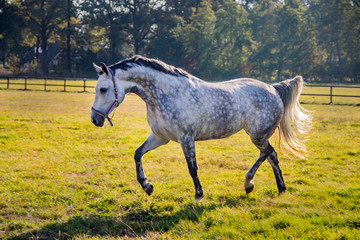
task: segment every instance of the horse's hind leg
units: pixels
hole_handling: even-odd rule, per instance
[[[134,155],[136,166],[137,180],[141,185],[145,192],[149,195],[151,195],[154,189],[153,185],[149,182],[148,181],[143,169],[142,162],[143,155],[151,150],[152,150],[162,145],[166,144],[170,141],[157,136],[153,133],[151,133],[149,137],[147,139],[135,152],[135,157]]]
[[[181,145],[187,162],[189,171],[194,183],[195,189],[195,200],[201,200],[203,196],[203,191],[198,175],[198,168],[196,160],[195,145],[194,139],[193,138],[188,136],[183,136],[180,140]]]
[[[261,144],[257,141],[253,139],[252,138],[253,143],[258,147],[260,151],[260,155],[256,162],[246,174],[245,177],[245,189],[246,193],[249,193],[253,191],[254,187],[253,179],[256,172],[265,159],[269,157],[270,155],[274,150],[274,148],[273,148],[268,140],[265,141],[265,143]]]
[[[272,166],[276,181],[279,192],[280,193],[284,193],[286,190],[286,186],[283,179],[282,172],[279,166],[279,162],[278,160],[276,151],[274,150],[267,159],[268,161],[271,165]]]

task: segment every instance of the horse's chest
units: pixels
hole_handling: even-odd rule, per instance
[[[167,115],[157,109],[153,109],[149,110],[148,108],[147,116],[148,122],[151,129],[154,134],[165,139],[176,141],[178,141],[178,128],[177,124],[174,124],[174,119]]]

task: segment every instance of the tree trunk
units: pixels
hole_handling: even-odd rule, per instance
[[[39,69],[38,70],[40,61],[39,54],[40,42],[40,38],[38,35],[36,38],[35,54],[35,65],[37,73],[38,73]]]
[[[46,23],[44,18],[42,18],[40,24],[40,33],[41,51],[41,60],[40,58],[41,72],[42,74],[47,75],[48,73],[47,54],[47,42],[48,40]],[[44,5],[45,7],[45,1],[42,1],[41,4],[40,8],[42,13],[45,15]]]
[[[67,2],[67,22],[66,41],[66,70],[67,74],[71,74],[71,16],[72,2],[73,1],[69,0]]]
[[[41,70],[42,74],[43,74],[47,75],[49,71],[48,71],[47,54],[47,44],[48,38],[46,33],[46,29],[42,28],[41,31],[41,48],[42,52],[41,57]]]

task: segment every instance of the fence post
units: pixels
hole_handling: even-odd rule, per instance
[[[47,91],[47,78],[44,78],[44,91]]]
[[[83,80],[84,86],[83,84],[84,90],[82,91],[86,92],[86,80],[84,78]]]
[[[332,98],[333,86],[330,86],[330,103],[328,104],[332,104]]]
[[[25,89],[23,90],[27,90],[27,77],[25,77]]]
[[[64,77],[64,92],[66,92],[66,79]]]
[[[11,78],[7,77],[7,89],[9,89],[10,79]]]

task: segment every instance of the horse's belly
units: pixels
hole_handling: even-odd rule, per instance
[[[214,122],[208,121],[210,122],[205,123],[199,128],[195,137],[195,140],[205,140],[214,139],[225,138],[230,136],[238,132],[243,129],[244,125],[242,119],[233,119],[230,121],[218,121]]]
[[[187,135],[192,137],[196,140],[204,140],[224,138],[228,137],[238,132],[243,129],[245,120],[244,113],[238,108],[238,104],[232,103],[229,99],[226,104],[220,104],[220,103],[209,105],[203,104],[205,107],[200,107],[192,105],[187,105],[187,109],[178,107],[179,111],[172,111],[170,107],[170,111],[158,111],[156,108],[154,111],[148,110],[148,121],[153,133],[162,138],[174,141],[178,141],[182,136]]]

